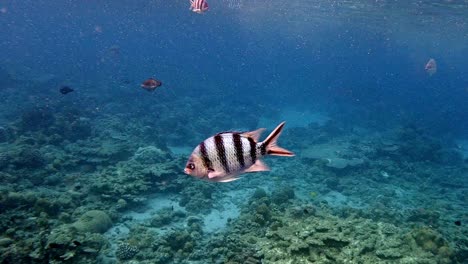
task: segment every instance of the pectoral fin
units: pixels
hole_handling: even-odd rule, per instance
[[[218,177],[220,177],[225,176],[223,172],[212,170],[214,169],[210,169],[208,174],[208,178],[211,179]]]

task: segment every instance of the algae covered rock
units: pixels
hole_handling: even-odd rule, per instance
[[[257,187],[250,200],[253,201],[258,200],[262,198],[268,197],[268,195],[264,189],[260,188]]]
[[[446,261],[440,261],[443,263],[449,263],[453,255],[453,250],[449,246],[448,242],[435,230],[431,228],[427,227],[416,228],[416,229],[412,230],[411,234],[414,240],[419,247],[425,251],[430,252],[435,255],[439,256],[441,258]]]
[[[32,148],[29,146],[23,146],[17,149],[16,148],[16,152],[13,152],[13,158],[11,162],[17,166],[19,168],[31,168],[33,169],[43,167],[46,163],[46,161],[42,153],[37,149]]]
[[[171,223],[179,220],[185,217],[187,215],[182,211],[174,211],[171,207],[167,207],[160,210],[154,215],[152,217],[150,221],[150,225],[153,227],[161,227],[167,225]]]
[[[104,233],[112,226],[112,222],[109,216],[104,211],[98,210],[92,210],[83,214],[80,219],[71,225],[78,231],[82,233]]]
[[[294,199],[295,195],[294,190],[292,187],[287,186],[278,189],[272,192],[271,197],[272,202],[278,205],[280,205],[286,203],[291,200]]]
[[[149,146],[145,147],[141,147],[137,149],[133,157],[134,160],[142,164],[153,164],[158,163],[165,162],[170,156],[169,152],[163,150],[157,147],[153,146]]]
[[[215,190],[213,185],[204,182],[199,181],[192,183],[194,184],[185,188],[181,191],[181,198],[178,205],[185,207],[186,210],[190,212],[205,212],[205,213],[210,211],[213,203],[213,199],[212,195]]]

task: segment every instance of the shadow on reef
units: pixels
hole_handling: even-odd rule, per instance
[[[459,152],[443,149],[443,144],[441,141],[427,135],[422,128],[416,127],[411,125],[409,126],[403,127],[398,130],[396,135],[396,139],[399,143],[399,148],[396,153],[400,159],[412,162],[419,161],[426,161],[435,162],[443,164],[454,165],[461,164],[463,160],[462,156]]]
[[[47,143],[52,144],[57,144],[65,140],[72,142],[81,139],[86,139],[92,135],[92,126],[90,118],[85,117],[87,113],[74,108],[65,107],[63,108],[53,109],[49,107],[37,107],[23,112],[20,119],[12,127],[14,137],[15,136],[34,136],[40,139],[44,139],[47,138]]]

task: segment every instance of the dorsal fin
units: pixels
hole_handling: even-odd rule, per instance
[[[228,134],[241,134],[244,132],[236,131],[222,131],[224,132],[220,132],[215,135]]]
[[[252,138],[255,142],[259,142],[259,137],[260,139],[261,133],[266,129],[264,128],[260,128],[258,129],[253,131],[245,132],[241,133],[241,136],[248,138]]]

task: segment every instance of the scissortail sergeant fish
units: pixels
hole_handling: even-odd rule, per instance
[[[201,142],[193,151],[189,158],[184,171],[185,173],[201,179],[219,182],[229,182],[239,179],[239,175],[243,173],[249,172],[268,171],[270,169],[260,159],[267,155],[286,156],[294,156],[294,153],[278,146],[277,141],[283,129],[285,122],[281,122],[264,141],[258,142],[260,135],[265,129],[261,128],[254,131],[246,132],[221,132]]]
[[[208,10],[209,7],[207,1],[205,0],[190,0],[190,10],[191,10],[196,13],[198,13],[200,14]]]

